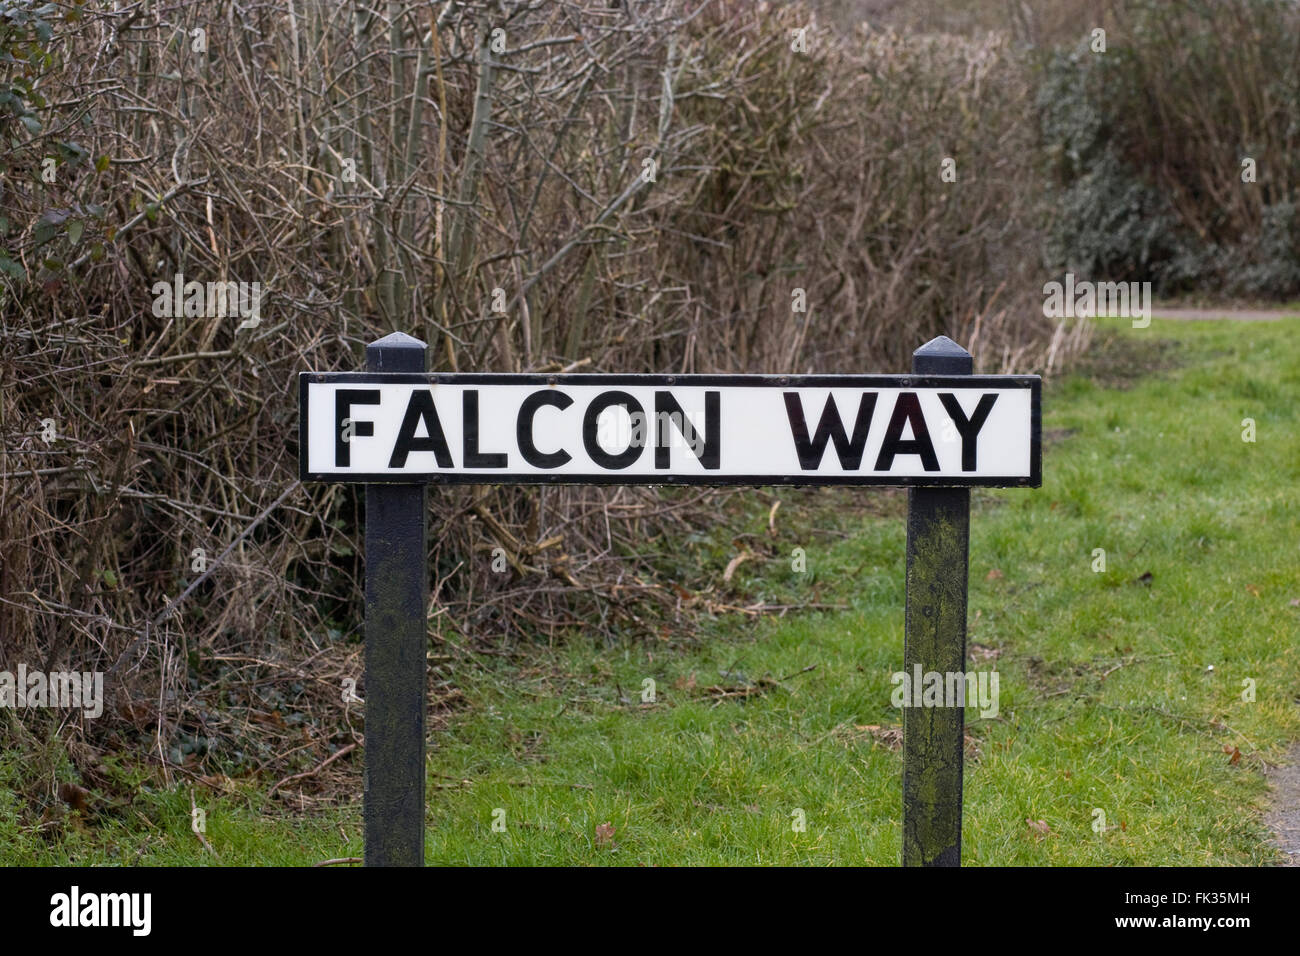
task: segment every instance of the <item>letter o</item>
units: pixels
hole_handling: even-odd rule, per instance
[[[605,451],[598,442],[598,419],[606,409],[620,405],[632,416],[641,415],[644,419],[644,410],[634,397],[623,391],[608,391],[600,394],[592,401],[585,412],[583,424],[583,441],[588,456],[602,468],[616,470],[628,467],[640,457],[644,449],[644,445],[631,444],[621,452],[614,454]]]

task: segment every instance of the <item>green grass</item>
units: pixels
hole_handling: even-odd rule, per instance
[[[1156,322],[1144,331],[1109,323],[1098,333],[1096,375],[1074,375],[1045,390],[1044,487],[974,492],[968,640],[978,669],[997,668],[1001,711],[991,720],[969,708],[963,860],[990,865],[1233,865],[1277,862],[1261,817],[1267,793],[1261,770],[1300,736],[1299,572],[1300,512],[1300,323]],[[845,507],[870,491],[781,492],[775,539],[767,533],[768,507],[757,496],[728,526],[689,546],[711,564],[718,587],[738,529],[761,537],[775,556],[740,564],[733,582],[750,602],[844,604],[846,609],[755,618],[722,613],[691,640],[609,647],[576,635],[559,649],[540,648],[508,661],[460,655],[451,674],[471,703],[431,737],[426,859],[433,864],[894,864],[900,859],[901,755],[888,741],[902,714],[890,705],[891,674],[902,667],[904,533],[900,494],[887,497],[875,518]],[[189,832],[189,789],[143,794],[135,811],[68,828],[54,841],[36,834],[2,784],[18,767],[0,758],[0,861],[300,864],[361,854],[359,804],[306,820],[264,815],[257,786],[219,800],[200,790],[216,862]],[[741,688],[772,678],[753,695],[714,698],[709,687]],[[791,571],[792,549],[805,549],[807,573]],[[1257,441],[1242,442],[1244,418],[1256,420]],[[656,681],[655,703],[640,700],[646,678]],[[1255,681],[1255,701],[1242,700],[1245,679]],[[1105,549],[1105,572],[1093,571],[1097,548]]]

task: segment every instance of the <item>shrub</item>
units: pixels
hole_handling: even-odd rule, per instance
[[[914,40],[891,33],[836,38],[799,8],[687,0],[613,7],[603,0],[493,5],[416,3],[296,4],[188,4],[79,7],[53,25],[39,63],[7,83],[23,89],[10,140],[2,214],[15,224],[0,296],[0,433],[5,451],[0,463],[0,667],[22,660],[110,671],[107,714],[92,727],[69,724],[68,738],[224,768],[311,766],[354,734],[339,692],[342,678],[359,676],[359,489],[296,484],[296,371],[361,368],[364,344],[398,327],[428,341],[435,370],[855,371],[904,369],[913,348],[940,331],[966,342],[990,370],[1038,366],[1054,331],[1031,301],[1034,239],[1023,74],[999,38]],[[578,628],[654,637],[683,624],[678,604],[694,582],[654,558],[659,543],[717,523],[718,497],[709,492],[480,487],[433,495],[433,639],[489,650]],[[256,327],[222,316],[157,314],[152,289],[179,274],[199,282],[258,281],[267,289]],[[808,55],[790,50],[790,29],[813,26]],[[55,183],[40,181],[37,158],[60,158]],[[958,185],[940,181],[943,157],[957,159]],[[792,287],[807,289],[809,312],[792,311]],[[508,555],[510,574],[490,571],[496,548]],[[94,764],[93,749],[76,749],[78,765]]]
[[[1300,174],[1300,9],[1280,0],[1129,0],[1118,7],[1118,24],[1108,32],[1106,52],[1093,53],[1086,40],[1072,50],[1055,50],[1044,56],[1038,99],[1041,141],[1055,200],[1047,264],[1055,270],[1089,271],[1113,279],[1151,279],[1162,294],[1194,290],[1274,297],[1294,296],[1300,289],[1293,212]],[[1244,182],[1244,160],[1254,160],[1257,182]]]

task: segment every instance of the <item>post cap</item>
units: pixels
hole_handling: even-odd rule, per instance
[[[402,332],[395,331],[366,346],[367,367],[370,371],[381,372],[425,372],[426,343]]]
[[[943,334],[932,339],[915,350],[913,354],[913,372],[924,374],[944,374],[949,375],[970,374],[973,370],[973,358],[969,352],[953,340]]]
[[[395,331],[370,344],[367,348],[414,348],[423,349],[427,348],[426,343],[407,334],[399,331]]]

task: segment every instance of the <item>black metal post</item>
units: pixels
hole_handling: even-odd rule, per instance
[[[910,488],[908,499],[904,668],[910,682],[919,674],[965,672],[970,498],[969,488]],[[910,695],[903,713],[903,865],[908,866],[960,866],[964,719],[963,701],[954,707],[912,706]],[[914,351],[912,372],[916,374],[972,375],[973,356],[950,339],[942,335]]]
[[[372,484],[366,484],[365,545],[365,698],[364,861],[366,866],[422,866],[424,861],[426,665],[428,584],[427,555],[427,486],[423,484]],[[366,347],[368,372],[426,372],[426,344],[396,331]]]

